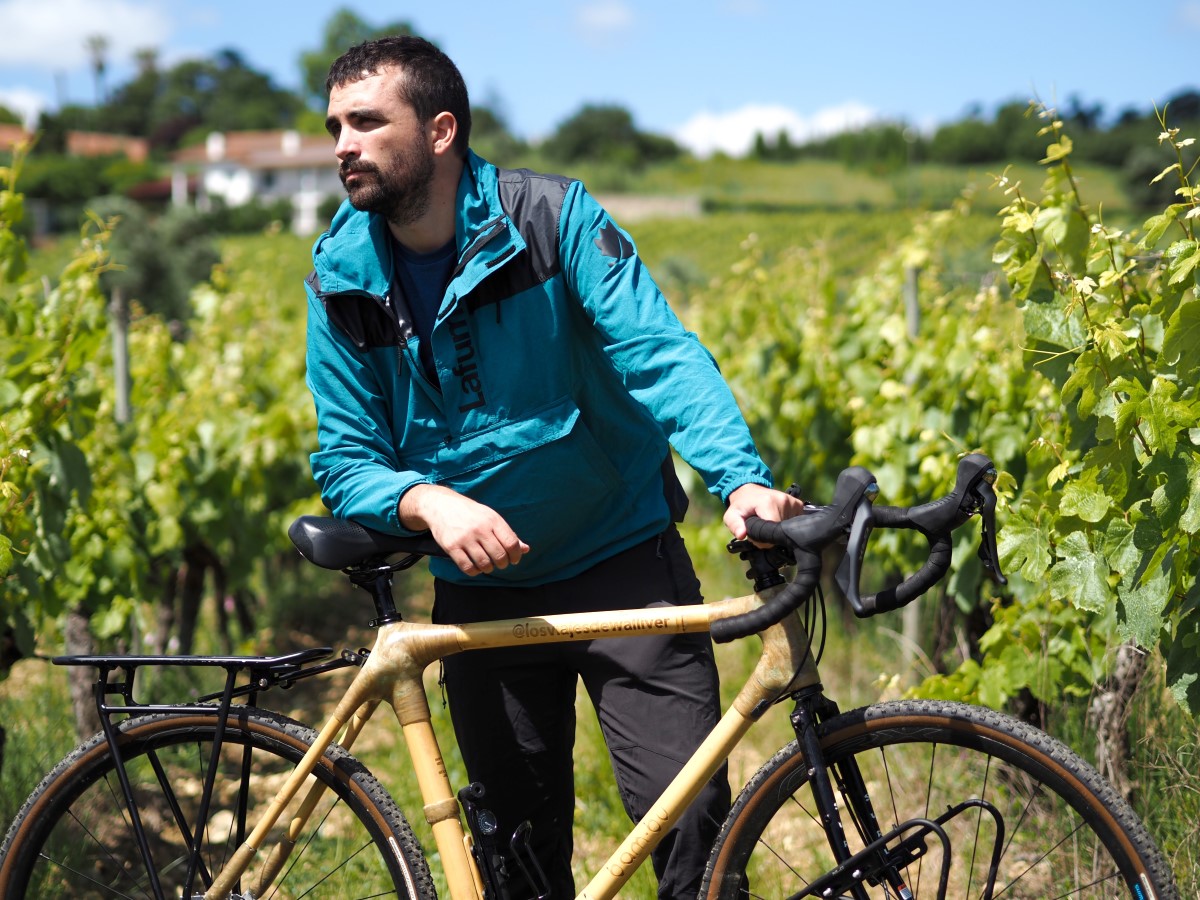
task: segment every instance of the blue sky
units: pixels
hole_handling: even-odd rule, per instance
[[[976,104],[987,114],[1004,101],[1034,97],[1062,105],[1074,94],[1087,103],[1101,103],[1110,117],[1129,107],[1146,110],[1187,88],[1200,89],[1200,0],[1142,0],[1135,4],[1105,0],[1006,0],[1002,3],[918,2],[811,3],[806,0],[583,0],[392,3],[232,0],[0,0],[0,103],[25,111],[66,101],[90,103],[95,91],[83,41],[98,32],[110,39],[109,85],[129,77],[134,50],[154,45],[165,64],[231,46],[282,86],[298,86],[298,54],[319,45],[323,26],[336,7],[348,6],[374,25],[401,18],[445,49],[461,67],[474,100],[500,107],[515,132],[536,140],[588,102],[621,104],[631,111],[639,127],[675,136],[699,152],[745,149],[756,130],[774,134],[786,127],[795,139],[876,118],[901,119],[923,130],[959,117]]]

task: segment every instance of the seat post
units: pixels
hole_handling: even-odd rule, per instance
[[[377,614],[376,618],[370,621],[369,626],[376,627],[402,621],[402,617],[395,606],[392,588],[394,570],[390,565],[367,569],[356,569],[348,573],[351,582],[369,593],[372,597]]]

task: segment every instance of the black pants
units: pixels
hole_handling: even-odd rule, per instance
[[[524,819],[533,823],[532,846],[557,898],[576,896],[571,869],[574,787],[572,758],[577,680],[582,677],[604,732],[624,808],[634,821],[642,817],[719,719],[718,681],[708,634],[621,638],[475,651],[445,659],[444,678],[457,739],[471,780],[485,784],[489,807],[498,817],[501,835],[510,835]],[[624,552],[571,579],[533,588],[480,588],[437,581],[433,620],[445,624],[562,613],[700,603],[699,585],[681,538],[673,527],[664,535]],[[724,766],[651,856],[661,898],[695,898],[711,845],[731,802]],[[508,888],[512,897],[529,895],[519,876]]]

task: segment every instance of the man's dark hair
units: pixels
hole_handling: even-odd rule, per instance
[[[331,65],[325,84],[327,94],[334,88],[361,80],[364,76],[378,74],[387,67],[398,67],[404,75],[399,80],[400,97],[412,106],[419,120],[424,124],[444,110],[452,113],[457,121],[458,131],[454,146],[460,156],[466,156],[471,126],[471,115],[467,88],[460,72],[449,57],[429,41],[415,36],[389,36],[360,43],[350,48]]]

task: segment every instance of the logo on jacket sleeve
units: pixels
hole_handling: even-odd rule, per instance
[[[616,260],[631,258],[634,254],[634,247],[630,240],[621,233],[611,221],[606,221],[594,243],[603,256]],[[609,265],[615,265],[615,261]]]

